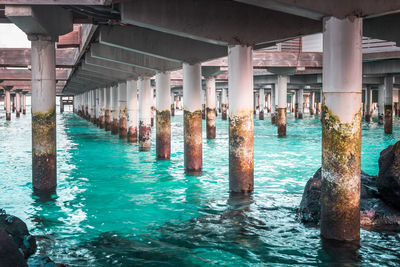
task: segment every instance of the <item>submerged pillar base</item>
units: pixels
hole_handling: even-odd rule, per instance
[[[286,136],[286,129],[287,119],[286,108],[277,108],[277,123],[276,121],[278,132],[278,136],[281,137]]]
[[[227,105],[225,104],[221,104],[221,110],[222,120],[227,120]]]
[[[110,112],[111,114],[110,110],[106,110],[105,113],[105,129],[106,131],[110,131],[111,129],[111,119]]]
[[[190,175],[197,175],[201,174],[202,168],[202,111],[200,110],[195,111],[191,112],[184,109],[184,160],[185,172]]]
[[[130,143],[136,143],[138,138],[137,135],[137,127],[129,127],[127,135],[127,141]]]
[[[216,137],[216,109],[214,108],[207,108],[207,113],[206,111],[207,116],[206,127],[207,139],[215,139]]]
[[[384,130],[385,134],[392,134],[393,116],[393,111],[392,106],[391,104],[387,104],[386,106],[385,104],[385,109],[384,126]]]
[[[6,120],[10,121],[11,119],[11,113],[6,113]]]
[[[126,115],[124,116],[122,116],[119,121],[119,137],[122,138],[127,138],[127,120]]]
[[[116,135],[118,134],[119,130],[119,123],[118,119],[113,119],[111,127],[111,134]]]
[[[151,124],[147,124],[142,121],[140,121],[139,124],[139,151],[150,151],[151,141],[150,143]]]
[[[157,159],[170,159],[171,143],[170,139],[171,133],[171,120],[170,111],[168,110],[158,111],[157,109],[156,118],[156,151]]]
[[[264,120],[264,111],[261,110],[259,113],[259,120]]]

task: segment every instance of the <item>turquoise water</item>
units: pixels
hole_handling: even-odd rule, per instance
[[[319,117],[306,117],[302,120],[295,120],[289,113],[287,138],[277,138],[276,127],[271,125],[269,117],[264,121],[255,120],[255,191],[251,198],[243,199],[228,198],[228,139],[227,122],[217,116],[217,140],[203,140],[203,152],[204,172],[200,177],[185,176],[183,166],[183,141],[182,114],[172,118],[172,153],[170,161],[156,161],[154,141],[150,152],[138,152],[138,147],[127,143],[69,112],[57,115],[58,192],[54,201],[43,203],[31,195],[31,140],[30,113],[6,123],[4,110],[0,109],[0,207],[24,220],[33,234],[38,236],[39,250],[30,261],[31,265],[40,254],[47,254],[55,261],[76,266],[130,266],[134,265],[159,266],[206,266],[218,264],[224,266],[285,266],[290,264],[309,265],[328,265],[341,264],[371,266],[398,266],[400,262],[400,235],[396,233],[376,233],[362,230],[360,246],[347,246],[322,243],[318,229],[306,227],[295,219],[295,208],[299,205],[305,183],[320,166],[321,158],[320,144],[321,132]],[[377,174],[379,151],[400,139],[400,122],[396,118],[393,135],[383,135],[383,128],[375,123],[363,124],[362,141],[362,169],[369,174]]]

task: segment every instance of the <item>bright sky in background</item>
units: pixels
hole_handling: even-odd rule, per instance
[[[4,24],[0,23],[0,48],[30,48],[31,46],[30,41],[28,41],[26,34],[16,26],[13,24]]]

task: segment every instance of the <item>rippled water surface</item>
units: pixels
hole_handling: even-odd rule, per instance
[[[271,125],[269,117],[264,121],[255,120],[255,192],[251,198],[244,199],[228,198],[228,123],[217,116],[217,139],[210,141],[203,138],[203,152],[204,172],[200,177],[185,176],[183,166],[183,135],[182,114],[172,118],[172,155],[170,161],[156,161],[154,141],[150,152],[138,152],[138,148],[96,127],[72,113],[57,114],[57,153],[58,191],[55,201],[42,203],[31,194],[31,142],[30,113],[6,123],[4,110],[0,108],[0,207],[24,220],[39,242],[40,249],[30,262],[41,254],[47,254],[55,261],[76,266],[130,266],[134,265],[185,266],[205,266],[213,264],[243,266],[283,266],[291,264],[312,265],[326,265],[398,266],[400,262],[400,235],[395,233],[376,233],[362,230],[360,247],[326,244],[321,241],[318,229],[306,227],[296,220],[294,210],[299,205],[305,183],[321,165],[321,130],[319,118],[306,116],[304,120],[295,120],[290,113],[286,138],[277,138],[276,127]],[[400,138],[400,123],[396,118],[393,135],[383,135],[383,128],[375,123],[363,124],[362,141],[362,169],[369,174],[377,174],[379,152]]]

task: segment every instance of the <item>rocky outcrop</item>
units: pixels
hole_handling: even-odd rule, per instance
[[[361,192],[360,215],[360,223],[362,228],[369,230],[400,230],[400,210],[398,210],[384,202],[377,188],[377,176],[371,176],[361,171]],[[301,201],[300,206],[297,210],[298,219],[307,224],[315,225],[319,224],[321,207],[320,203],[321,183],[321,167],[307,183]]]
[[[27,267],[26,259],[25,259],[23,254],[20,251],[18,247],[15,243],[13,239],[4,229],[0,228],[0,266],[3,267]]]

